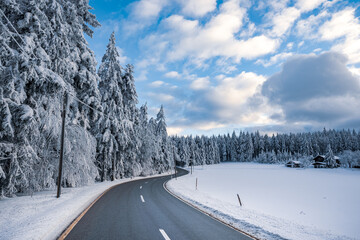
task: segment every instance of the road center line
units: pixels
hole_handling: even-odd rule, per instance
[[[144,202],[145,202],[145,201],[142,195],[140,195],[141,201]]]
[[[142,186],[140,186],[140,189],[142,189]]]
[[[160,233],[161,233],[165,240],[171,240],[163,229],[159,229]]]

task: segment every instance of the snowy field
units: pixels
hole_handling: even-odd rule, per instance
[[[0,240],[27,239],[45,240],[56,239],[69,224],[89,205],[103,192],[112,186],[122,183],[139,179],[143,177],[137,177],[130,179],[123,179],[110,182],[96,183],[90,186],[75,188],[68,188],[62,189],[62,195],[58,200],[56,197],[56,191],[45,191],[36,193],[32,196],[24,196],[12,198],[8,198],[0,200]],[[155,176],[169,175],[167,173]]]
[[[329,239],[360,239],[360,170],[344,169],[297,169],[287,168],[281,165],[267,165],[248,163],[221,163],[223,164],[196,167],[193,173],[167,183],[167,187],[173,192],[204,210],[237,227],[253,235],[263,239],[314,239],[318,240]],[[240,195],[243,206],[240,208],[236,193]],[[198,190],[195,190],[196,178],[198,179]]]

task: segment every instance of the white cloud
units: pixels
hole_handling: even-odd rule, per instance
[[[164,76],[168,78],[180,78],[181,76],[178,72],[174,71],[169,71],[171,72],[167,72]]]
[[[216,9],[216,0],[177,0],[182,6],[183,7],[182,12],[187,15],[190,16],[199,17],[203,16],[208,13],[211,12]]]
[[[168,4],[168,0],[140,0],[130,4],[131,8],[131,12],[128,19],[122,22],[123,29],[122,32],[126,35],[130,35],[135,33],[154,23],[158,18],[163,8]]]
[[[268,5],[272,10],[272,11],[277,12],[281,11],[282,9],[286,8],[289,2],[289,0],[271,0],[273,1],[269,1],[264,4],[264,5]]]
[[[194,90],[202,90],[207,89],[210,84],[209,77],[202,77],[204,78],[199,78],[195,80],[190,84],[190,88]]]
[[[318,7],[323,3],[328,0],[298,0],[294,6],[288,7],[289,1],[276,1],[275,8],[274,6],[274,11],[268,13],[267,18],[271,19],[272,25],[272,29],[270,33],[272,36],[276,36],[278,37],[282,36],[287,33],[291,29],[294,24],[300,17],[302,13],[308,12]]]
[[[150,87],[155,87],[155,88],[163,86],[165,83],[162,81],[154,81],[148,85],[152,86]]]
[[[266,99],[260,96],[259,97],[260,86],[266,79],[264,76],[256,74],[252,72],[244,72],[234,77],[226,77],[219,80],[219,84],[210,88],[206,93],[203,99],[207,101],[213,106],[211,110],[216,117],[219,123],[253,124],[267,124],[275,122],[268,117],[279,110],[277,110],[266,104]],[[254,99],[254,96],[256,96],[262,99]],[[255,102],[259,100],[261,102]]]
[[[267,61],[263,60],[257,60],[256,62],[257,64],[261,64],[266,67],[272,66],[273,65],[281,61],[283,61],[292,56],[293,56],[293,53],[289,52],[282,52],[284,53],[280,53],[273,56]]]
[[[326,0],[298,0],[296,4],[297,7],[303,12],[307,12],[312,10],[320,6],[323,3],[328,1]]]
[[[237,63],[243,58],[250,59],[273,52],[279,46],[279,41],[263,35],[256,36],[248,39],[238,39],[246,12],[245,8],[240,7],[239,1],[231,0],[221,4],[219,13],[210,18],[208,22],[202,25],[196,20],[188,20],[181,16],[177,15],[171,16],[163,21],[163,24],[168,31],[163,34],[158,34],[156,38],[169,43],[170,47],[167,53],[167,59],[171,61],[176,61],[181,59],[188,58],[196,65],[203,66],[202,62],[210,58],[219,56],[234,59]]]
[[[298,35],[307,39],[314,39],[319,38],[319,34],[318,32],[320,24],[330,15],[327,11],[322,11],[322,12],[316,15],[312,15],[307,18],[299,20],[296,25],[296,31]]]
[[[273,24],[273,27],[271,33],[274,36],[281,36],[285,34],[292,26],[296,19],[300,18],[301,11],[298,9],[294,7],[291,7],[283,9],[280,14],[275,15],[272,20]]]
[[[320,35],[323,40],[330,40],[343,39],[340,42],[332,47],[332,50],[336,51],[341,52],[347,55],[349,59],[349,63],[360,63],[360,23],[359,19],[355,15],[355,9],[351,8],[347,8],[343,10],[334,14],[331,19],[323,24],[319,30]]]
[[[346,9],[336,13],[332,16],[331,20],[324,23],[319,30],[321,36],[323,40],[332,40],[345,36],[358,36],[360,33],[360,26],[359,21],[355,16],[355,9],[349,8]]]
[[[160,12],[167,3],[167,1],[165,0],[140,0],[142,1],[135,2],[132,14],[136,16],[135,17],[142,19],[149,19],[154,18],[158,16]]]
[[[287,49],[291,50],[293,48],[294,44],[294,42],[289,42],[289,44],[288,42],[286,46],[287,48]]]
[[[241,106],[245,104],[248,98],[254,95],[256,91],[258,86],[266,80],[264,76],[258,75],[252,72],[244,72],[234,77],[227,77],[220,80],[218,85],[210,90],[208,96],[208,100],[212,101],[217,105],[227,108],[228,107]]]

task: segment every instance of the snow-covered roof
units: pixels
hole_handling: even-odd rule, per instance
[[[299,164],[299,165],[303,164],[299,161],[291,160],[285,164],[287,165],[294,164]]]
[[[314,159],[320,157],[324,158],[324,160],[326,156],[324,155],[316,155],[318,156],[314,157]],[[340,158],[338,156],[334,156],[334,159],[339,160]]]

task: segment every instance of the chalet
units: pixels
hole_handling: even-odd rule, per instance
[[[314,158],[313,157],[314,163],[312,164],[314,167],[315,168],[328,168],[329,166],[328,162],[326,161],[325,160],[325,155],[319,155]],[[340,166],[340,162],[339,157],[335,156],[334,157],[336,161],[336,166],[334,167],[338,167]]]
[[[303,167],[302,163],[299,161],[290,160],[290,161],[286,163],[287,168],[288,167],[295,168],[299,168]]]

